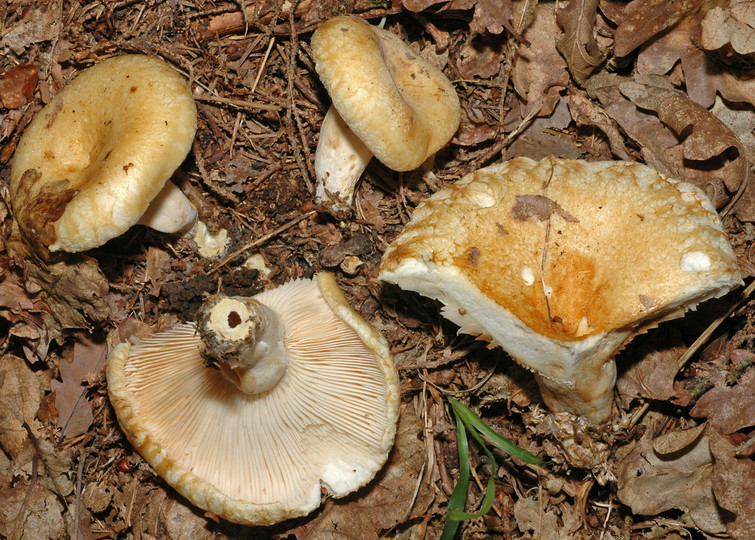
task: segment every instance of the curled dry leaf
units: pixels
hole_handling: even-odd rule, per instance
[[[654,440],[649,430],[618,463],[618,496],[621,502],[629,506],[635,514],[653,516],[674,508],[686,511],[696,526],[709,534],[720,534],[726,531],[719,508],[716,504],[710,477],[713,470],[713,457],[711,453],[705,424],[689,430],[672,432],[661,436]]]
[[[603,62],[605,55],[601,50],[595,38],[594,30],[597,14],[598,0],[579,0],[566,3],[565,7],[556,11],[557,22],[563,30],[565,36],[557,43],[557,47],[568,63],[570,72],[579,84],[592,74]]]
[[[752,202],[752,192],[755,188],[750,182],[751,170],[746,158],[746,150],[733,132],[709,111],[694,102],[686,95],[670,87],[662,77],[638,77],[634,80],[613,76],[602,76],[595,81],[593,90],[611,117],[618,122],[625,132],[642,146],[642,153],[647,163],[669,176],[692,183],[703,189],[716,207],[722,207],[741,188],[749,186],[734,208],[735,215],[742,221],[755,221],[755,206]]]
[[[707,418],[710,425],[719,432],[730,434],[745,428],[755,426],[755,368],[750,368],[739,379],[735,385],[729,387],[726,383],[726,376],[722,373],[716,379],[713,387],[700,398],[690,412],[693,417],[702,418]]]
[[[589,126],[597,128],[605,134],[611,147],[613,154],[626,161],[632,161],[631,157],[627,151],[616,121],[596,102],[574,88],[570,88],[565,97],[569,110],[574,121],[577,126]]]
[[[501,34],[505,28],[509,34],[516,36],[517,34],[512,25],[512,20],[514,15],[513,0],[452,0],[449,5],[449,9],[459,9],[464,10],[474,8],[474,12],[473,17],[469,24],[470,29],[474,32],[481,33]]]
[[[526,27],[523,36],[527,43],[523,43],[519,48],[512,73],[512,78],[516,91],[526,103],[521,111],[524,117],[539,106],[538,116],[549,116],[553,111],[560,98],[560,93],[569,83],[567,64],[556,48],[554,37],[561,34],[553,11],[539,4],[534,10],[531,23]]]
[[[674,386],[674,379],[678,372],[679,366],[678,362],[686,347],[676,347],[665,349],[657,349],[652,345],[648,344],[650,351],[646,350],[641,360],[633,364],[623,373],[619,377],[617,381],[617,389],[624,405],[628,406],[633,398],[644,398],[654,400],[667,400],[677,395]]]
[[[635,0],[629,3],[621,15],[614,37],[614,54],[619,57],[625,56],[663,31],[672,27],[687,15],[696,11],[703,0],[679,0],[671,3],[666,0]]]
[[[71,329],[88,329],[107,320],[110,310],[105,298],[109,291],[109,282],[100,270],[96,260],[83,255],[75,255],[65,260],[47,265],[38,264],[30,259],[27,269],[30,282],[44,292],[43,300],[49,308],[49,316],[46,321],[48,328]]]
[[[727,7],[716,6],[707,12],[702,22],[701,46],[708,50],[715,50],[728,45],[739,54],[748,55],[755,52],[755,8],[750,0],[733,0]]]
[[[733,513],[737,517],[726,522],[726,530],[733,540],[746,540],[752,538],[752,534],[755,529],[755,499],[752,495],[753,478],[755,480],[755,462],[751,459],[740,459],[735,454],[735,448],[714,430],[710,430],[710,448],[715,460],[712,476],[713,491],[720,506]]]

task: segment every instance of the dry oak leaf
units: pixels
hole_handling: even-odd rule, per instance
[[[570,80],[566,62],[556,48],[554,37],[560,37],[561,32],[556,22],[556,18],[553,12],[542,5],[537,5],[533,12],[532,21],[525,30],[523,36],[528,43],[522,44],[519,48],[512,72],[512,78],[517,94],[523,98],[526,103],[522,108],[522,114],[525,118],[532,110],[539,107],[538,116],[548,116],[552,113],[560,98],[560,94],[566,87]]]
[[[747,72],[740,69],[731,69],[717,58],[700,49],[696,43],[700,42],[701,20],[705,14],[700,12],[683,20],[672,29],[651,42],[638,54],[637,71],[641,74],[663,75],[670,72],[678,62],[684,76],[685,89],[691,99],[706,108],[712,107],[717,93],[730,102],[755,104],[755,80],[751,71]]]
[[[420,437],[423,427],[411,404],[404,404],[401,409],[395,445],[385,466],[372,482],[354,494],[341,500],[328,500],[318,516],[312,520],[281,535],[285,538],[292,534],[300,540],[333,540],[338,539],[377,540],[384,531],[401,524],[403,520],[410,520],[424,515],[433,498],[426,480],[419,478],[425,459],[425,447]],[[416,487],[420,487],[415,500],[414,495]]]
[[[724,8],[716,6],[707,12],[702,22],[701,46],[708,50],[716,50],[728,44],[739,54],[748,55],[755,52],[755,4],[750,0],[734,0]]]
[[[64,508],[61,502],[52,491],[38,481],[30,485],[25,482],[21,482],[14,487],[0,490],[0,537],[6,538],[31,539],[63,539],[69,537],[66,533],[63,515]]]
[[[59,364],[59,368],[61,381],[53,380],[50,387],[55,393],[55,403],[59,418],[58,423],[61,430],[61,437],[72,438],[87,432],[93,421],[93,415],[90,403],[86,398],[83,381],[91,375],[97,372],[104,363],[107,352],[106,344],[102,342],[95,342],[85,336],[79,336],[71,349],[69,348]]]
[[[676,168],[682,173],[678,178],[695,184],[705,190],[713,180],[721,182],[731,194],[742,188],[748,189],[734,208],[734,212],[741,221],[755,221],[755,207],[750,204],[755,185],[751,182],[752,170],[746,159],[746,151],[734,133],[708,110],[694,102],[685,94],[658,83],[659,79],[652,77],[643,78],[638,76],[635,81],[620,83],[619,90],[638,107],[656,112],[660,121],[681,139],[681,153],[676,155]],[[705,172],[701,179],[700,170]]]
[[[744,458],[738,458],[735,454],[735,448],[718,433],[714,430],[710,430],[710,448],[715,460],[712,476],[713,490],[719,505],[735,515],[735,519],[726,521],[726,530],[733,540],[750,540],[755,529],[755,497],[753,497],[753,485],[755,481],[755,463],[752,459]]]
[[[711,480],[713,469],[713,457],[710,451],[706,425],[702,424],[696,428],[668,433],[653,440],[651,430],[647,431],[641,440],[633,444],[630,451],[619,460],[617,475],[619,499],[636,514],[653,516],[675,508],[686,511],[696,526],[709,534],[722,534],[726,530],[720,510],[715,501]]]
[[[617,381],[617,390],[624,406],[628,406],[633,398],[642,398],[665,401],[679,394],[674,387],[674,381],[679,369],[678,361],[686,347],[674,347],[669,349],[644,351],[644,356],[640,361],[636,362],[620,375]]]
[[[109,282],[100,269],[95,259],[79,254],[74,254],[61,261],[49,264],[42,263],[33,259],[27,259],[28,287],[33,286],[43,291],[42,299],[48,308],[46,320],[48,327],[62,330],[73,329],[88,329],[107,320],[110,310],[105,298],[109,291]]]
[[[720,373],[714,382],[715,386],[704,394],[697,402],[690,412],[693,417],[700,418],[707,418],[711,427],[724,434],[731,434],[742,429],[755,426],[755,368],[751,367],[742,375],[734,386],[727,386],[725,373]]]
[[[559,514],[554,508],[547,508],[547,504],[532,497],[518,499],[514,505],[514,517],[520,532],[526,535],[532,531],[534,532],[534,538],[541,540],[571,540],[583,537],[574,534],[582,525],[582,521],[573,508],[567,505],[561,505]],[[562,522],[559,524],[559,516]]]
[[[660,33],[672,27],[687,15],[696,11],[702,3],[702,0],[634,0],[628,4],[621,14],[621,19],[618,23],[614,36],[614,54],[619,57],[625,56]]]
[[[492,34],[501,34],[505,28],[508,33],[521,39],[512,26],[512,20],[514,16],[513,0],[451,0],[447,9],[458,10],[466,10],[474,7],[474,12],[473,17],[469,24],[470,30],[477,33],[483,33],[488,32]]]
[[[605,55],[601,50],[595,38],[594,29],[597,16],[597,8],[599,0],[575,0],[567,3],[563,9],[557,9],[556,14],[557,21],[564,33],[564,37],[557,42],[557,47],[568,63],[570,72],[576,81],[580,83],[590,76],[603,62]]]
[[[0,357],[0,448],[13,459],[32,450],[28,445],[28,437],[27,432],[23,425],[25,423],[33,428],[41,427],[35,417],[40,405],[42,391],[40,381],[31,369],[25,360],[11,354]]]

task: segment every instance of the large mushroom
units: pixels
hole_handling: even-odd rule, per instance
[[[387,342],[380,333],[350,307],[331,274],[321,273],[310,279],[296,280],[251,298],[224,297],[211,301],[202,311],[199,320],[144,339],[116,345],[108,359],[107,372],[109,396],[125,434],[140,453],[171,486],[197,506],[233,522],[254,525],[266,525],[305,515],[320,505],[322,491],[339,498],[368,483],[384,464],[394,440],[399,404],[398,377]]]
[[[459,99],[451,83],[440,70],[411,50],[397,35],[352,16],[339,16],[323,22],[313,34],[311,44],[316,70],[332,101],[322,125],[315,157],[316,201],[320,204],[331,200],[338,209],[351,208],[358,180],[373,155],[389,168],[398,171],[414,170],[447,143],[459,127],[460,119]]]
[[[24,236],[41,250],[79,252],[94,248],[121,234],[138,222],[162,232],[173,233],[188,229],[196,220],[196,210],[185,196],[169,179],[188,154],[196,131],[196,107],[186,81],[164,61],[143,55],[125,55],[105,60],[82,72],[56,95],[35,117],[26,129],[14,154],[10,178],[11,200],[14,212]]]
[[[595,427],[610,421],[616,370],[613,354],[640,332],[665,320],[680,317],[704,300],[722,295],[742,283],[737,262],[717,214],[704,193],[693,185],[671,179],[642,164],[626,162],[587,162],[576,160],[518,158],[474,172],[434,194],[416,208],[411,221],[384,253],[378,278],[441,301],[443,315],[460,327],[460,332],[476,335],[505,350],[518,362],[534,371],[546,406],[566,425],[577,419]],[[574,464],[592,465],[603,456],[583,451],[567,437],[564,445]]]

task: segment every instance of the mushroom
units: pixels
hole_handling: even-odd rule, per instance
[[[251,298],[221,296],[202,308],[198,323],[185,323],[163,333],[117,345],[108,358],[107,377],[110,398],[124,432],[139,452],[171,486],[195,505],[228,520],[249,525],[265,525],[308,514],[321,503],[321,488],[334,497],[342,497],[369,482],[384,464],[394,441],[399,403],[398,378],[388,344],[381,334],[348,305],[332,274],[320,273],[313,278],[296,280]]]
[[[179,189],[168,180],[188,154],[196,131],[196,106],[185,80],[163,60],[142,55],[126,55],[105,60],[81,73],[55,96],[35,117],[26,129],[14,154],[10,178],[12,206],[21,230],[29,241],[43,250],[77,252],[94,248],[123,233],[137,222],[162,232],[173,233],[187,229],[196,220],[196,210]]]
[[[398,171],[414,170],[450,140],[460,124],[460,108],[458,96],[450,82],[440,70],[414,52],[395,34],[352,16],[339,16],[323,22],[312,35],[311,46],[316,70],[331,98],[332,105],[324,118],[315,155],[316,201],[320,204],[332,199],[335,207],[349,209],[353,201],[357,182],[373,155],[389,168]]]
[[[475,335],[505,349],[517,362],[534,371],[544,401],[562,428],[577,419],[590,426],[604,426],[610,420],[616,371],[613,355],[634,336],[663,321],[683,316],[685,311],[710,298],[719,296],[742,284],[737,262],[715,209],[701,190],[690,184],[671,179],[644,165],[630,162],[589,162],[551,158],[538,162],[525,158],[518,158],[476,171],[434,194],[417,207],[409,224],[384,253],[378,278],[441,301],[443,315],[459,326],[459,332]],[[574,464],[592,465],[600,456],[581,452],[572,439],[563,444]]]

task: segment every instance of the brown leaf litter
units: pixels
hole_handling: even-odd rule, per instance
[[[722,214],[745,276],[755,276],[755,141],[751,132],[755,114],[755,14],[748,1],[661,0],[548,2],[471,0],[241,1],[124,2],[8,0],[0,18],[0,368],[0,536],[11,538],[439,538],[459,468],[454,421],[445,403],[447,394],[461,400],[504,436],[539,456],[557,455],[554,442],[537,430],[543,407],[530,373],[511,363],[507,356],[464,336],[439,316],[437,304],[378,284],[376,277],[382,253],[403,227],[420,201],[467,172],[512,156],[639,160],[704,189]],[[191,507],[166,485],[128,444],[107,401],[101,362],[109,344],[168,327],[191,317],[206,296],[219,292],[250,295],[322,269],[333,271],[351,304],[389,339],[401,374],[402,412],[397,441],[387,466],[371,485],[340,501],[328,501],[311,516],[265,529],[238,527]],[[499,453],[492,512],[462,524],[459,538],[568,538],[727,537],[747,540],[753,529],[753,464],[755,311],[752,300],[733,294],[641,338],[622,351],[611,455],[602,487],[588,471],[570,470],[560,462],[547,471],[531,469]],[[8,199],[9,164],[18,140],[33,117],[75,74],[104,58],[125,52],[162,56],[187,78],[198,105],[198,129],[192,153],[174,178],[212,229],[227,228],[232,244],[220,259],[199,258],[191,238],[172,238],[137,227],[103,247],[75,257],[37,253],[19,233]],[[315,72],[308,45],[310,34],[324,18],[351,12],[398,34],[450,77],[462,103],[462,125],[452,142],[416,172],[396,174],[373,159],[360,185],[353,215],[334,218],[311,203],[312,157],[329,100]],[[486,456],[471,442],[468,510],[477,509],[492,471]],[[679,359],[716,315],[741,300],[741,304],[716,332],[711,345],[679,370]],[[518,200],[521,219],[545,220],[564,211],[545,196]],[[63,201],[49,201],[50,222]]]

